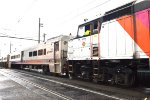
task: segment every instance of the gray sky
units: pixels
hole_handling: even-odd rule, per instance
[[[29,38],[38,39],[38,19],[41,18],[41,23],[43,23],[43,27],[41,27],[41,38],[43,41],[43,36],[42,38],[43,33],[47,34],[46,39],[50,38],[54,36],[57,36],[61,34],[68,35],[71,33],[74,35],[76,35],[78,25],[83,23],[84,18],[88,18],[90,21],[106,11],[110,10],[133,0],[0,0],[0,13],[1,11],[0,18],[0,35],[5,35],[19,37],[25,37]],[[4,56],[5,54],[9,53],[10,45],[10,41],[12,45],[12,51],[19,50],[37,44],[37,42],[32,41],[20,40],[16,39],[4,38],[0,37],[0,56]]]

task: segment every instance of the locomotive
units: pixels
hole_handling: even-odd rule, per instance
[[[146,0],[139,0],[127,4],[107,12],[99,18],[93,20],[85,23],[79,26],[76,38],[72,39],[68,42],[68,56],[67,60],[68,62],[68,66],[69,78],[79,77],[85,79],[91,79],[97,82],[101,82],[126,86],[131,86],[141,79],[146,79],[147,82],[150,77],[150,20],[150,1]]]
[[[120,85],[127,86],[132,86],[141,79],[149,80],[150,74],[150,1],[146,0],[137,0],[139,1],[134,1],[112,10],[107,12],[100,17],[93,20],[80,25],[79,24],[77,35],[75,38],[70,38],[70,36],[60,36],[49,39],[46,43],[42,43],[35,46],[22,51],[17,54],[9,54],[5,59],[0,59],[3,65],[7,65],[8,67],[15,68],[34,70],[42,69],[43,74],[48,72],[61,75],[67,75],[70,79],[77,78],[92,80],[95,82],[101,82]]]

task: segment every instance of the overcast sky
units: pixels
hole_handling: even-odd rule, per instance
[[[29,38],[38,39],[38,24],[39,18],[41,18],[41,22],[43,25],[43,27],[41,27],[41,40],[43,40],[43,33],[47,34],[46,39],[50,38],[54,36],[57,36],[61,34],[68,35],[71,33],[76,36],[78,25],[83,23],[84,18],[89,18],[87,19],[91,20],[104,13],[104,12],[115,8],[126,3],[133,1],[134,0],[0,0],[0,36],[5,35],[17,37],[24,37]],[[29,47],[32,45],[36,45],[38,42],[23,40],[4,38],[0,37],[0,56],[4,56],[6,54],[10,52],[10,42],[12,45],[12,52],[16,50],[20,50],[24,48]]]

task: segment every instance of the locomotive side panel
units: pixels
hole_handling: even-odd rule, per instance
[[[73,60],[80,59],[80,48],[79,50],[80,46],[78,45],[81,45],[79,40],[77,39],[72,39],[74,40],[70,40],[68,44],[68,59]]]
[[[73,60],[73,56],[74,52],[73,47],[73,40],[69,40],[68,43],[68,49],[67,56],[67,60]]]
[[[82,57],[79,59],[84,60],[90,59],[91,55],[91,45],[90,47],[91,43],[90,40],[91,42],[90,37],[91,36],[86,36],[88,37],[81,38],[79,43],[81,43],[79,45],[81,46],[79,50],[80,50],[80,55],[81,53],[80,57]]]
[[[129,59],[133,58],[134,50],[134,42],[132,38],[130,36],[122,27],[118,22],[123,23],[124,28],[125,27],[127,26],[126,24],[126,20],[131,20],[127,22],[129,26],[127,27],[131,27],[131,31],[133,31],[132,26],[133,25],[132,22],[131,17],[124,17],[119,19],[103,23],[102,26],[100,33],[100,51],[101,59]]]
[[[102,28],[100,32],[100,54],[102,59],[106,59],[104,58],[108,57],[109,53],[108,54],[109,50],[109,45],[108,36],[109,38],[108,29],[108,23],[107,22],[102,24]]]
[[[117,19],[116,23],[118,24],[116,24],[117,30],[117,41],[118,39],[117,44],[117,49],[119,57],[121,57],[121,56],[126,58],[127,59],[132,59],[134,55],[134,42],[132,38],[130,37],[129,33],[126,32],[123,28],[118,22],[122,22],[124,25],[124,27],[130,27],[130,32],[131,30],[133,34],[133,23],[132,16],[128,15],[130,16],[125,16],[118,19]],[[131,35],[134,36],[134,34]]]
[[[150,49],[149,42],[150,44],[149,27],[149,10],[145,10],[137,12],[136,12],[133,20],[133,16],[131,16],[131,18],[124,19],[124,21],[118,20],[119,23],[123,28],[129,35],[132,39],[133,41],[134,39],[134,50],[135,48],[134,56],[137,58],[148,58],[150,53]],[[130,28],[134,27],[133,28],[133,29]],[[134,28],[134,32],[133,30]],[[133,24],[130,24],[131,23]]]
[[[117,37],[116,30],[117,32],[116,24],[115,20],[111,20],[113,21],[109,21],[108,26],[108,44],[109,46],[108,51],[109,49],[108,55],[108,57],[107,60],[109,57],[115,59],[117,55],[117,42],[118,42],[116,38]],[[124,45],[123,43],[122,47]],[[103,48],[102,46],[101,48]],[[114,26],[115,26],[115,27],[114,28]],[[120,46],[120,48],[121,48],[121,47]]]

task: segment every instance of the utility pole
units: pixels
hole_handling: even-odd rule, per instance
[[[39,19],[39,34],[38,39],[38,43],[40,43],[40,17]]]
[[[10,41],[10,43],[10,54],[11,52],[11,47],[12,45]]]
[[[43,42],[45,42],[45,38],[46,34],[44,32],[43,37]]]
[[[43,25],[40,21],[40,17],[39,19],[39,34],[38,39],[38,43],[40,43],[40,28],[44,26]]]

